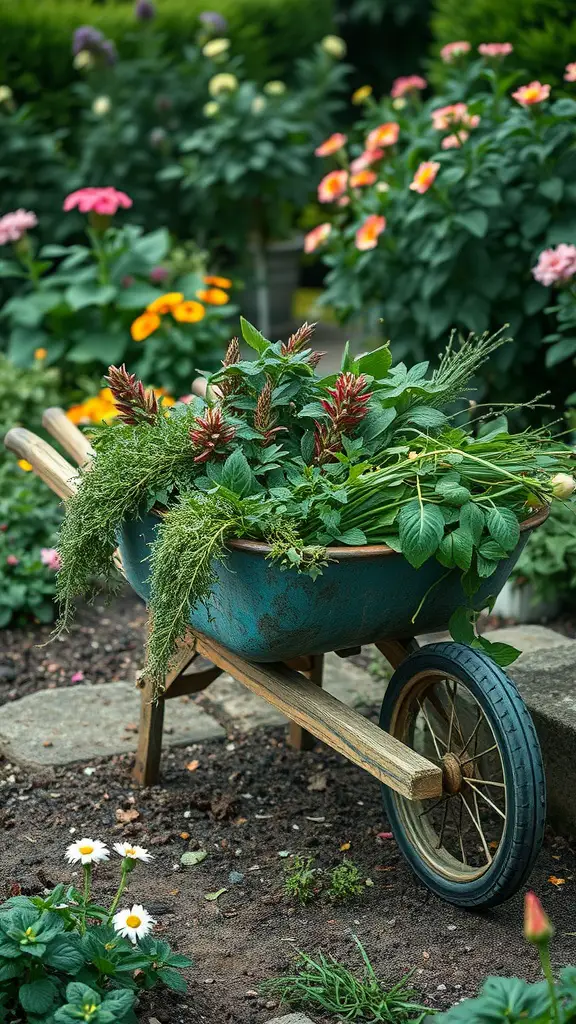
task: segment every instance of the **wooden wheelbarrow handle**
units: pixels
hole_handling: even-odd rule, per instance
[[[95,454],[94,449],[87,438],[67,417],[63,409],[58,407],[52,407],[45,410],[42,420],[43,425],[48,432],[55,438],[78,465],[85,466]]]
[[[78,476],[77,469],[69,463],[53,448],[46,442],[28,429],[20,427],[14,427],[6,434],[3,445],[20,459],[25,460],[29,463],[36,474],[60,497],[65,499],[71,496],[76,492],[78,484]]]

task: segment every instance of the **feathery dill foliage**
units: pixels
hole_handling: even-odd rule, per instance
[[[156,422],[130,426],[119,422],[101,429],[96,439],[96,456],[84,472],[77,493],[66,501],[66,515],[61,529],[59,547],[62,563],[57,579],[57,593],[62,609],[60,628],[64,628],[71,619],[74,599],[90,594],[98,576],[109,582],[113,569],[112,556],[117,544],[117,530],[124,521],[135,518],[151,507],[160,496],[166,498],[175,488],[190,485],[194,454],[188,435],[196,410],[192,407],[184,407],[181,415],[167,417],[159,416]]]

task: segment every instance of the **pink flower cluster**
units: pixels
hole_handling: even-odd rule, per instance
[[[456,58],[469,52],[471,48],[470,42],[466,41],[457,41],[446,44],[440,51],[440,57],[444,63],[452,63]]]
[[[36,226],[38,222],[35,213],[20,209],[13,212],[5,214],[0,220],[0,245],[4,245],[10,242],[17,242],[23,235],[28,230]]]
[[[504,57],[513,52],[513,47],[511,43],[507,42],[503,43],[483,43],[478,46],[478,51],[483,57],[493,58]]]
[[[476,128],[480,121],[479,115],[473,115],[469,114],[467,104],[460,102],[432,110],[431,115],[434,129],[442,131],[452,127],[460,126],[466,128]]]
[[[576,62],[573,62],[566,65],[565,69],[564,80],[570,82],[576,82]]]
[[[555,248],[546,249],[540,253],[537,264],[532,269],[532,273],[535,279],[544,286],[549,286],[553,284],[569,280],[576,272],[576,245],[561,243]]]
[[[48,548],[41,548],[41,562],[53,571],[57,571],[60,569],[61,563],[60,555],[56,549]]]
[[[114,215],[120,207],[129,209],[132,205],[132,200],[123,192],[119,191],[112,187],[87,187],[69,194],[64,201],[63,208],[66,213],[77,206],[81,213],[94,212],[101,215]]]
[[[391,91],[391,97],[394,99],[403,97],[406,93],[423,90],[427,87],[427,83],[425,79],[418,75],[410,75],[408,76],[400,76],[394,80]]]

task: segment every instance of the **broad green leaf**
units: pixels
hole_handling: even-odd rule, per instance
[[[19,999],[22,1006],[26,1013],[38,1015],[46,1015],[51,1008],[58,993],[56,987],[48,977],[44,977],[28,983],[21,985],[19,991]]]
[[[353,367],[353,371],[358,375],[362,373],[372,376],[377,380],[383,379],[387,374],[392,362],[392,356],[390,350],[389,345],[383,345],[376,349],[363,355],[354,361]]]
[[[116,302],[117,309],[143,309],[161,295],[161,292],[150,285],[138,282],[128,288],[122,288],[119,293]]]
[[[458,528],[443,537],[436,554],[439,561],[440,561],[448,567],[456,566],[466,571],[470,568],[472,559],[473,549],[473,541],[472,534],[467,530],[463,528]]]
[[[337,540],[346,545],[355,546],[361,546],[367,543],[366,537],[362,530],[358,528],[352,528],[336,536]]]
[[[131,991],[127,989],[117,989],[107,992],[103,1004],[103,1008],[114,1013],[120,1020],[127,1012],[133,1006],[135,998],[135,994]]]
[[[50,966],[63,971],[69,974],[75,974],[82,966],[84,962],[84,956],[80,948],[78,938],[73,934],[67,934],[58,936],[50,942],[47,952],[44,958],[44,962]]]
[[[500,507],[496,506],[487,513],[486,522],[491,537],[507,552],[514,550],[519,541],[520,535],[520,530],[518,521],[516,516],[512,510],[506,507]],[[484,550],[481,552],[486,556]]]
[[[244,454],[240,448],[237,448],[226,460],[223,466],[220,482],[222,486],[241,497],[245,496],[251,492],[253,484],[253,476],[248,462]]]
[[[398,516],[399,534],[402,551],[412,566],[418,568],[435,553],[444,534],[444,519],[439,507],[430,503],[421,503],[416,498],[402,508]]]
[[[310,430],[304,433],[301,439],[300,446],[302,458],[307,465],[311,464],[314,454],[314,432]]]
[[[505,667],[513,663],[523,653],[514,646],[499,642],[492,642],[485,637],[476,637],[473,646],[484,651],[498,666]]]
[[[395,419],[397,414],[393,407],[385,407],[375,405],[368,410],[366,416],[360,425],[359,430],[365,442],[369,442],[380,436],[392,423]]]
[[[449,621],[448,628],[452,637],[455,641],[470,645],[473,641],[475,637],[473,622],[476,613],[464,607],[460,607],[454,612]]]
[[[454,220],[465,228],[475,237],[482,238],[486,235],[488,228],[489,220],[487,215],[484,210],[476,209],[455,216]]]
[[[195,851],[187,851],[181,855],[180,861],[183,866],[194,866],[200,863],[206,859],[208,855],[207,850],[199,850]]]
[[[170,245],[170,237],[168,232],[165,228],[161,228],[138,238],[132,244],[132,252],[142,259],[149,266],[154,266],[162,261],[168,252]]]
[[[83,339],[72,347],[67,355],[67,359],[72,362],[81,363],[94,362],[107,365],[116,364],[122,361],[130,340],[128,334],[124,335],[112,334],[108,335],[94,334],[86,334]]]
[[[475,547],[479,544],[481,539],[484,526],[485,518],[484,513],[481,508],[472,501],[469,501],[461,507],[459,516],[461,525],[471,533]]]
[[[92,281],[86,281],[73,284],[65,291],[65,299],[72,309],[76,311],[92,305],[101,306],[108,304],[116,297],[117,292],[117,288],[112,285],[102,285]]]
[[[407,412],[405,417],[405,421],[423,429],[432,429],[442,427],[447,421],[446,415],[442,411],[431,406],[422,405],[415,407]]]
[[[298,418],[308,418],[315,419],[324,418],[328,415],[319,401],[313,401],[304,405],[298,414]]]
[[[185,979],[176,970],[165,967],[157,970],[158,977],[162,980],[167,987],[172,990],[183,993],[187,992],[187,985]]]
[[[257,329],[242,316],[240,318],[241,326],[241,330],[243,338],[248,345],[261,355],[270,344]]]
[[[437,484],[435,490],[448,504],[456,506],[461,506],[469,502],[471,497],[471,492],[464,486],[450,479],[441,478]]]

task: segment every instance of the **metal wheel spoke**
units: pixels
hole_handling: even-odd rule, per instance
[[[495,744],[490,747],[484,750],[480,753],[476,753],[472,756],[469,756],[462,761],[462,764],[467,764],[475,760],[479,760],[480,758],[493,751],[498,749],[498,744]]]
[[[470,781],[468,781],[468,784],[473,791],[482,799],[491,806],[493,810],[497,812],[504,820],[506,820],[506,816],[504,812],[494,804],[492,800],[488,797]]]
[[[443,818],[442,823],[438,840],[437,848],[439,849],[442,847],[442,843],[448,814],[449,801],[447,799],[444,807]]]
[[[448,684],[446,688],[452,709],[451,714],[451,725],[454,718],[459,733],[461,742],[464,743],[464,738],[455,705],[455,700],[458,684],[456,680],[453,680],[454,686],[453,694],[451,692]],[[450,750],[450,743],[447,748]]]
[[[433,730],[429,719],[426,710],[425,710],[422,702],[418,700],[418,704],[423,715],[431,735],[436,751],[439,760],[443,759],[439,748],[436,735]]]
[[[478,710],[479,716],[475,726],[464,746],[460,752],[460,758],[465,753],[469,745],[476,734],[482,721],[484,721],[485,717],[479,705]]]
[[[457,815],[455,808],[455,803],[453,800],[451,804],[453,811],[453,815],[457,831],[460,849],[461,851],[463,864],[467,865],[468,863],[463,841],[462,830],[462,801],[459,805],[459,812]]]
[[[425,816],[437,807],[444,801],[445,797],[443,795],[429,807],[419,812],[419,817]]]
[[[461,792],[459,795],[463,805],[474,824],[480,836],[481,840],[487,859],[489,865],[492,861],[492,857],[486,841],[486,839],[479,820],[475,817],[473,812],[464,798],[463,794]]]
[[[473,782],[489,786],[499,787],[500,788],[506,789],[506,784],[502,782],[491,781],[478,778],[474,777],[470,778],[463,775],[463,780],[467,782]]]

